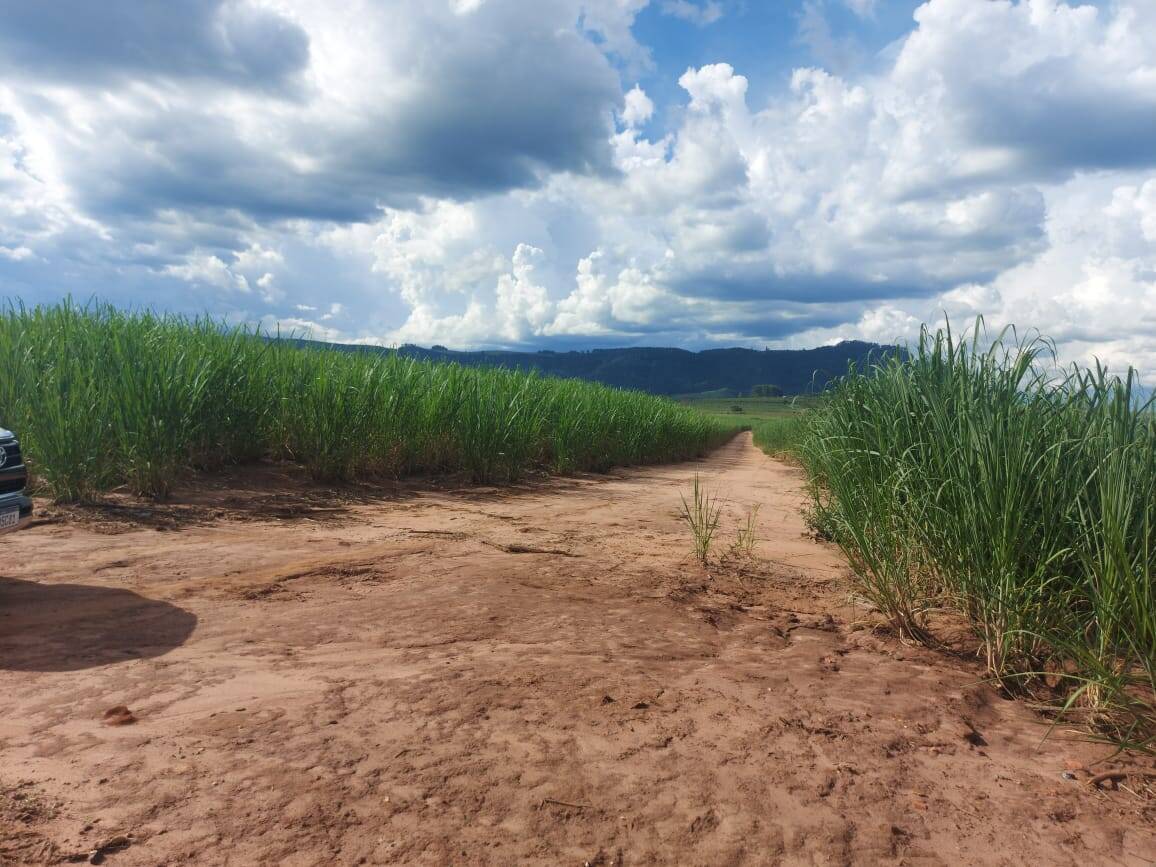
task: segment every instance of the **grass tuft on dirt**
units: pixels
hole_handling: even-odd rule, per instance
[[[690,499],[681,493],[681,509],[680,516],[691,532],[695,554],[705,566],[709,558],[711,547],[721,519],[722,504],[718,495],[708,491],[696,473]]]

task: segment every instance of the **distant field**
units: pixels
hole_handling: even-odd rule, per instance
[[[820,398],[812,395],[795,397],[751,398],[681,398],[679,402],[705,413],[741,423],[753,424],[760,420],[797,415],[819,404]]]
[[[808,411],[820,405],[822,398],[812,395],[793,397],[751,398],[682,398],[680,402],[712,417],[722,423],[729,422],[742,424],[753,431],[755,445],[772,456],[793,459],[801,440]]]

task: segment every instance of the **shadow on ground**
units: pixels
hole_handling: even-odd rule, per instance
[[[39,583],[0,576],[0,671],[62,672],[79,670],[163,655],[182,645],[194,630],[198,620],[194,614],[170,603],[149,599],[127,589],[88,585]]]

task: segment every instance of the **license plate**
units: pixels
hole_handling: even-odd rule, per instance
[[[10,529],[18,526],[20,513],[18,508],[0,512],[0,530]]]

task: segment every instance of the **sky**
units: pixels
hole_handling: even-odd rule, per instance
[[[1151,0],[585,0],[123,0],[0,0],[0,296],[28,304],[97,298],[122,306],[197,314],[347,342],[554,349],[628,345],[806,347],[848,339],[911,340],[922,323],[1017,325],[1054,337],[1065,360],[1099,359],[1156,374],[1156,3]]]

